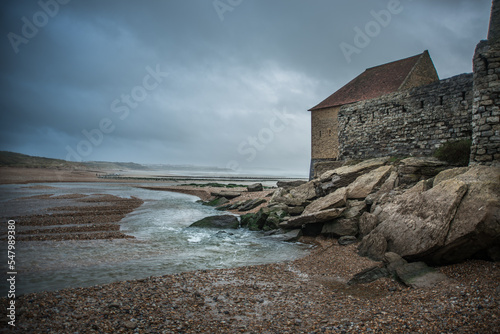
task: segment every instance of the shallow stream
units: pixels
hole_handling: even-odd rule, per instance
[[[10,185],[0,186],[0,216],[7,217],[18,214],[14,199],[21,197],[49,194],[61,195],[66,194],[109,194],[122,197],[136,196],[144,200],[144,204],[121,221],[121,231],[136,238],[134,239],[77,241],[36,241],[16,243],[16,295],[32,292],[55,290],[72,287],[83,287],[125,280],[136,279],[202,269],[222,268],[287,261],[306,255],[311,247],[303,244],[280,242],[259,232],[253,232],[243,229],[222,231],[211,229],[187,228],[192,222],[208,216],[222,214],[213,208],[197,204],[198,197],[176,193],[139,189],[136,184],[131,185],[123,184],[55,183],[43,185],[54,188],[43,189],[29,185]],[[0,244],[1,296],[7,296],[7,243],[3,240]],[[36,211],[37,208],[24,208],[28,211]]]

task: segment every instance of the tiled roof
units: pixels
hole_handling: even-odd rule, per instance
[[[310,111],[343,105],[379,97],[393,92],[397,91],[403,83],[419,60],[425,54],[425,53],[408,58],[367,69],[360,75],[347,84],[320,103],[314,107],[310,109]]]

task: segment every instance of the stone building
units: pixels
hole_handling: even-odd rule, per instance
[[[463,74],[440,81],[428,51],[415,56],[368,69],[353,80],[311,109],[311,164],[310,177],[316,176],[325,170],[334,168],[347,159],[361,159],[384,156],[430,156],[443,142],[473,138],[471,163],[491,164],[500,161],[500,133],[499,123],[500,87],[500,7],[499,0],[494,0],[493,4],[488,41],[483,41],[478,45],[474,59],[474,74]]]

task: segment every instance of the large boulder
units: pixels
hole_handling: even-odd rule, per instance
[[[331,209],[317,212],[311,214],[303,215],[289,219],[288,221],[285,221],[280,224],[280,227],[289,229],[294,228],[300,227],[303,225],[310,224],[323,223],[334,219],[339,217],[345,210],[345,208],[335,208]]]
[[[220,215],[218,216],[213,216],[207,217],[197,221],[189,226],[190,227],[208,228],[229,229],[238,229],[239,225],[239,222],[236,216],[230,215]]]
[[[390,159],[386,157],[384,158],[379,158],[366,160],[360,163],[353,165],[344,166],[324,173],[320,176],[319,180],[321,183],[321,191],[327,194],[332,192],[339,188],[347,186],[353,182],[359,177],[364,174],[370,171],[380,167],[386,164]]]
[[[390,251],[412,260],[423,260],[430,263],[439,264],[458,262],[466,259],[481,251],[486,251],[500,241],[500,168],[494,167],[477,166],[471,168],[466,172],[452,178],[445,179],[432,188],[427,190],[428,185],[423,181],[394,199],[383,207],[383,213],[379,214],[379,219],[383,216],[383,221],[371,232],[364,237],[359,247],[360,253],[377,259],[381,259],[383,252]]]
[[[317,197],[316,189],[315,185],[315,181],[311,181],[296,187],[288,190],[284,188],[280,188],[276,191],[274,193],[271,199],[270,203],[281,203],[285,204],[289,206],[304,206],[310,204],[311,201]]]
[[[378,168],[360,176],[352,183],[347,187],[347,197],[350,199],[363,199],[376,190],[377,187],[380,187],[390,174],[393,166],[382,166]]]
[[[314,201],[309,205],[304,210],[303,214],[308,214],[329,209],[342,207],[346,205],[347,196],[347,192],[345,187],[338,189],[332,193],[329,194]]]

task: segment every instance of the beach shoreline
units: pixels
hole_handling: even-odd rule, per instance
[[[140,333],[297,333],[381,332],[385,333],[418,332],[432,333],[449,332],[497,332],[500,327],[500,264],[477,260],[436,268],[451,279],[449,284],[427,288],[409,288],[389,278],[383,278],[371,283],[350,286],[346,283],[356,273],[382,264],[357,255],[357,244],[342,247],[333,239],[303,237],[300,241],[316,245],[310,254],[293,261],[228,269],[200,270],[101,285],[85,288],[72,288],[49,292],[32,293],[16,297],[16,326],[11,332],[29,332],[34,333],[51,332],[128,333],[132,331]],[[107,220],[106,213],[116,215],[106,203],[124,204],[123,210],[134,210],[139,203],[132,197],[129,202],[99,195],[71,199],[87,200],[89,205],[83,207],[94,211],[94,218]],[[153,190],[183,192],[207,201],[218,188],[187,186],[164,186],[159,183]],[[64,178],[66,182],[104,182],[98,178],[87,177]],[[24,178],[32,180],[38,177],[39,182],[51,182],[41,175]],[[1,295],[0,307],[7,307],[10,300]],[[262,193],[249,193],[240,188],[243,196],[262,196]],[[2,317],[0,323],[2,328],[8,328],[7,317]],[[65,210],[70,216],[77,211]]]

